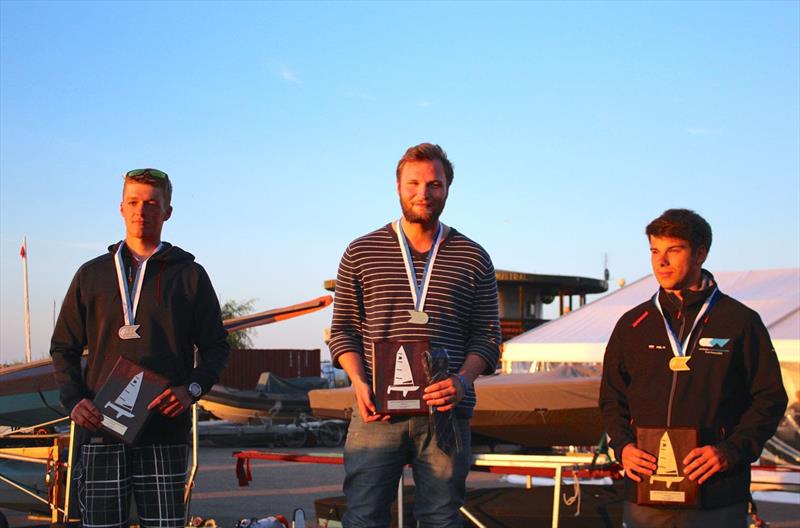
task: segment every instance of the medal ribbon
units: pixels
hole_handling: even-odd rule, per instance
[[[122,304],[124,321],[126,326],[131,326],[134,324],[146,268],[147,263],[150,257],[142,261],[137,268],[130,290],[128,288],[127,282],[125,278],[124,268],[124,264],[122,256],[122,249],[125,245],[125,241],[121,241],[115,254],[114,260]],[[157,253],[162,248],[161,242],[153,253]],[[135,292],[133,298],[131,298],[131,291]]]
[[[674,356],[679,357],[685,356],[692,335],[698,323],[711,308],[716,301],[719,291],[716,286],[701,308],[696,317],[692,326],[683,343],[680,342],[679,337],[674,332],[669,324],[658,299],[660,290],[654,295],[653,302],[662,316],[668,337]]]
[[[410,247],[403,231],[401,221],[397,220],[393,225],[398,235],[400,242],[400,247],[403,257],[410,288],[416,311],[422,312],[424,307],[433,267],[445,230],[445,226],[440,221],[432,248],[428,255],[423,272],[421,283],[417,283]]]

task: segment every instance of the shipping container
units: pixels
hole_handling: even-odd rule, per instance
[[[238,389],[254,389],[261,373],[269,371],[283,378],[310,377],[320,377],[320,349],[232,349],[228,365],[220,378],[219,384]]]

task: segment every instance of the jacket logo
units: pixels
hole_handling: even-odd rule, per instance
[[[720,356],[724,355],[729,352],[726,346],[731,340],[728,338],[702,338],[698,340],[698,346],[699,350],[706,354],[710,354]]]
[[[649,344],[648,347],[648,349],[653,350],[665,350],[667,346],[654,344]]]
[[[701,338],[698,343],[700,347],[709,348],[720,348],[724,347],[731,340],[727,338]]]

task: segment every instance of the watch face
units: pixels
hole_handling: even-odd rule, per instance
[[[201,396],[202,390],[201,386],[196,382],[192,382],[188,387],[188,391],[191,396],[195,398],[199,398]]]

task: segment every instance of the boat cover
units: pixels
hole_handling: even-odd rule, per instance
[[[549,447],[553,445],[595,445],[603,435],[600,414],[597,405],[601,372],[598,366],[562,365],[550,371],[528,374],[499,375],[479,378],[475,385],[477,393],[477,403],[471,423],[472,432],[495,440],[529,446]],[[308,392],[313,415],[323,418],[349,419],[354,401],[352,388],[342,389],[315,390]]]

